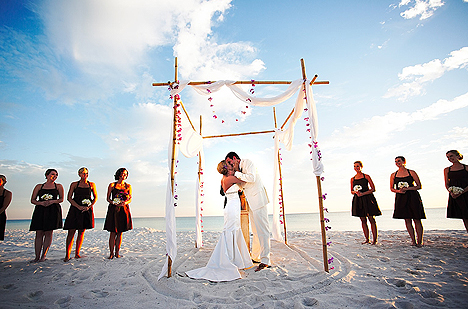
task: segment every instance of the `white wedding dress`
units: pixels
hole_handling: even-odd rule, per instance
[[[205,279],[216,282],[223,281],[229,281],[241,278],[239,269],[249,268],[253,266],[247,246],[242,233],[240,221],[240,200],[238,194],[239,186],[234,184],[225,192],[227,199],[227,203],[224,212],[224,226],[218,242],[206,266],[185,272],[190,277],[196,279]]]

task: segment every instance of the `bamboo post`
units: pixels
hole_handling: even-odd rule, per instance
[[[323,206],[323,200],[320,176],[316,176],[318,194],[319,198],[319,210],[320,216],[321,232],[322,240],[323,252],[323,256],[324,270],[329,273],[328,256],[327,252],[326,235]]]
[[[251,252],[250,238],[249,219],[249,205],[244,192],[242,192],[239,197],[241,202],[241,216],[240,216],[242,235],[243,233],[244,240],[248,248],[249,252]]]
[[[326,234],[324,217],[323,208],[323,199],[321,185],[321,181],[320,176],[316,176],[318,194],[319,204],[319,209],[321,229],[322,242],[323,252],[323,256],[324,270],[329,273],[328,260],[327,248],[326,239]],[[306,90],[306,82],[305,84],[306,78],[306,74],[304,60],[302,57],[301,60],[302,74],[304,81],[303,85],[304,89],[304,93]],[[310,84],[314,83],[317,77],[317,75],[315,75],[313,80]]]
[[[284,205],[283,190],[282,185],[283,187],[282,178],[281,159],[279,149],[277,153],[278,161],[278,165],[280,180],[279,178],[280,184],[280,191],[281,199],[282,211],[283,221],[284,235],[284,239],[286,246],[287,244],[287,233],[285,215]],[[277,123],[276,112],[275,107],[273,107],[273,112],[274,118],[275,130],[277,127]]]
[[[175,96],[174,95],[173,112],[173,137],[172,142],[171,165],[171,194],[174,195],[175,170],[175,157],[177,133],[176,131],[177,129],[177,100]],[[172,275],[172,260],[170,256],[168,256],[168,271],[167,276],[169,279]],[[173,80],[177,81],[178,77],[178,68],[177,57],[175,57],[175,79]]]

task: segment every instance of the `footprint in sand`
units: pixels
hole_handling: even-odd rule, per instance
[[[2,288],[2,289],[7,290],[15,289],[16,288],[14,284],[5,284],[7,285],[3,285]]]
[[[404,287],[409,283],[406,280],[402,279],[388,279],[388,282],[391,284],[395,285],[397,287]]]
[[[104,298],[108,296],[109,294],[108,292],[99,290],[92,290],[88,292],[87,292],[82,296],[87,299],[100,298]]]
[[[302,304],[307,307],[310,307],[318,305],[318,300],[312,297],[307,297],[302,300]]]
[[[26,295],[27,298],[32,301],[37,301],[44,293],[45,292],[38,290],[40,291],[31,292]]]
[[[70,303],[72,299],[72,296],[66,296],[68,297],[63,297],[54,302],[62,308],[64,308],[70,306]]]

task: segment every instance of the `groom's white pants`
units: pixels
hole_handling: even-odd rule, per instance
[[[260,261],[260,262],[265,264],[270,265],[270,236],[267,206],[265,206],[255,210],[250,209],[249,213],[253,236],[251,254],[251,258],[256,261]]]

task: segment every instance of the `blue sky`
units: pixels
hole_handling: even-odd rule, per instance
[[[77,170],[84,165],[90,169],[89,179],[97,184],[99,200],[95,207],[96,217],[104,217],[107,207],[105,200],[107,186],[118,167],[127,167],[134,194],[131,210],[134,217],[163,216],[172,102],[165,87],[152,87],[152,82],[165,82],[174,78],[174,56],[179,57],[179,79],[202,80],[295,80],[301,78],[300,58],[304,58],[308,77],[318,74],[320,80],[329,80],[330,84],[313,86],[319,120],[319,140],[325,168],[323,190],[327,194],[326,207],[332,211],[348,211],[352,202],[349,185],[355,159],[363,161],[365,173],[370,174],[377,188],[376,196],[381,209],[393,209],[394,196],[389,189],[389,175],[395,170],[394,157],[401,154],[407,158],[407,167],[416,170],[422,181],[421,193],[425,207],[445,207],[447,196],[443,182],[443,168],[449,164],[445,157],[446,150],[456,149],[468,156],[468,20],[468,2],[463,0],[441,1],[234,1],[225,0],[143,1],[29,1],[3,0],[0,5],[0,173],[5,174],[14,199],[7,213],[10,219],[30,219],[33,208],[29,201],[34,185],[43,181],[46,168],[58,168],[59,180],[68,191],[69,183],[78,179]],[[253,107],[243,116],[245,105],[226,91],[213,95],[213,105],[189,88],[180,94],[197,129],[202,114],[204,135],[269,130],[274,128],[272,108]],[[205,215],[222,215],[222,200],[217,193],[220,177],[214,168],[227,152],[233,150],[255,162],[271,195],[273,168],[273,141],[271,134],[207,140],[204,149],[206,158]],[[305,124],[298,123],[293,151],[282,153],[285,206],[288,213],[317,212],[316,181],[311,167]],[[176,216],[193,216],[197,159],[181,158],[178,167],[177,191],[180,198]],[[287,88],[278,85],[258,86],[254,94],[263,97],[277,95]],[[278,120],[281,125],[295,102],[291,99],[276,107]],[[65,217],[69,205],[65,201],[62,205]],[[220,118],[212,119],[213,109]]]

